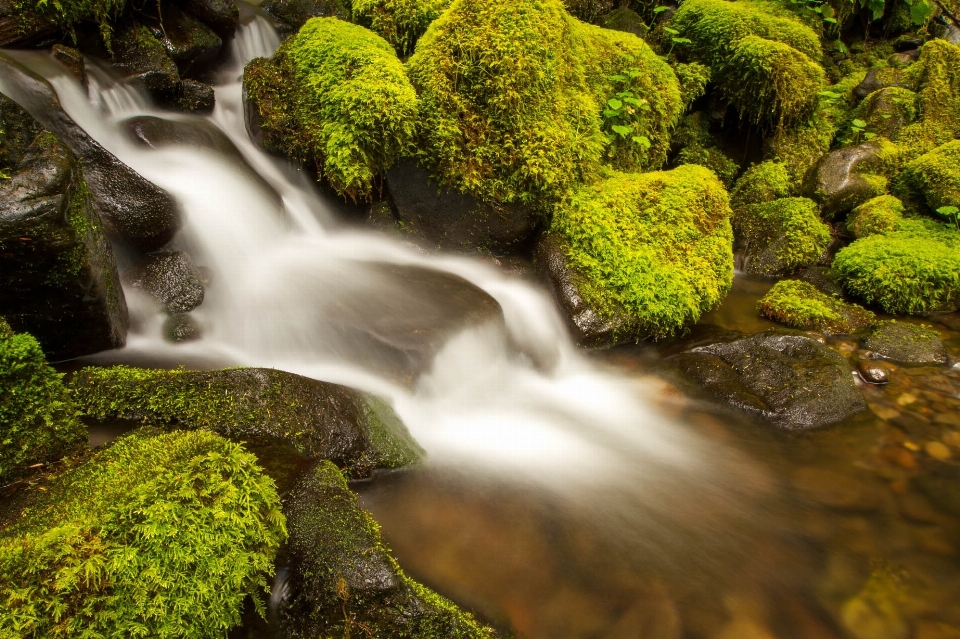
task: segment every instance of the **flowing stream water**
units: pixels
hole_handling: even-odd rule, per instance
[[[816,629],[777,636],[834,638],[838,622],[819,611],[809,581],[830,554],[782,531],[806,515],[783,516],[787,503],[766,465],[753,460],[783,444],[764,435],[747,435],[750,445],[728,446],[728,428],[707,412],[691,417],[687,402],[654,377],[589,358],[575,348],[553,301],[541,286],[478,258],[426,253],[399,239],[342,222],[335,201],[323,196],[305,172],[260,150],[250,139],[244,123],[240,78],[247,60],[272,54],[280,40],[269,24],[249,6],[216,86],[216,108],[208,117],[158,110],[138,89],[117,81],[106,66],[89,66],[89,88],[84,88],[45,53],[10,53],[52,83],[67,113],[107,150],[177,198],[185,222],[174,243],[210,274],[204,303],[192,313],[204,329],[201,340],[174,345],[162,338],[163,313],[135,291],[126,290],[134,324],[125,349],[92,358],[92,362],[157,362],[203,367],[234,365],[271,367],[361,389],[386,398],[427,453],[426,468],[379,479],[360,489],[364,503],[384,522],[385,533],[408,569],[466,605],[533,637],[714,637],[770,637],[754,620],[775,617]],[[204,127],[232,144],[213,148],[178,142],[145,146],[130,134],[130,119],[146,116]],[[788,615],[762,595],[772,584],[798,596]],[[503,312],[478,316],[470,306],[489,295]],[[728,576],[742,572],[744,586],[730,589]],[[829,531],[859,524],[828,519]],[[856,440],[867,425],[846,432]]]

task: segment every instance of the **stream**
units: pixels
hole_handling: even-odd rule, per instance
[[[380,524],[400,563],[411,575],[502,627],[529,638],[921,639],[960,638],[960,468],[953,459],[934,459],[923,452],[930,441],[944,442],[960,459],[960,369],[908,367],[889,386],[861,386],[871,410],[820,432],[788,433],[713,404],[683,383],[662,356],[672,347],[641,345],[589,353],[575,347],[553,300],[540,283],[483,259],[425,252],[401,239],[346,223],[339,204],[320,190],[306,171],[261,151],[245,128],[240,79],[246,61],[274,53],[280,38],[252,7],[244,7],[244,19],[216,85],[216,108],[209,117],[158,110],[138,89],[118,82],[106,66],[88,65],[88,90],[44,52],[7,52],[52,83],[66,112],[107,150],[178,200],[185,222],[172,247],[187,252],[208,276],[205,301],[193,314],[204,331],[201,340],[175,345],[163,339],[163,312],[134,290],[125,290],[132,320],[127,346],[83,361],[213,369],[226,366],[271,367],[364,390],[387,399],[428,455],[418,469],[382,474],[353,486]],[[739,276],[727,302],[700,323],[755,332],[773,325],[757,316],[754,305],[770,283]],[[149,147],[131,135],[131,120],[153,118],[200,129],[223,143],[202,147],[174,140]],[[937,326],[954,353],[960,344],[956,318]],[[836,351],[850,354],[856,345],[831,339]],[[483,301],[492,298],[501,311],[490,313]],[[121,272],[131,259],[120,251]]]

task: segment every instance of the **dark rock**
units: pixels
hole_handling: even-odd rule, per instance
[[[798,279],[809,283],[825,294],[842,297],[843,293],[842,287],[837,283],[831,270],[824,266],[814,266],[806,269],[798,274]]]
[[[124,121],[126,128],[132,135],[135,141],[152,148],[157,149],[175,145],[190,146],[241,159],[242,155],[226,134],[210,122],[198,119],[180,120],[148,116],[137,116]]]
[[[649,31],[649,27],[644,22],[640,15],[628,7],[620,7],[600,17],[599,24],[605,28],[631,33],[643,39]]]
[[[951,44],[960,45],[960,28],[950,22],[940,23],[935,21],[931,26],[931,32],[936,38],[945,40]]]
[[[282,32],[291,33],[298,31],[309,19],[316,17],[335,17],[348,22],[351,18],[351,13],[346,4],[341,0],[267,0],[261,4],[261,9],[270,16],[282,23]]]
[[[209,67],[219,56],[223,42],[216,33],[196,18],[172,5],[165,5],[162,10],[162,20],[151,22],[148,25],[152,34],[163,46],[168,56],[175,62],[181,77],[195,78]]]
[[[35,119],[15,102],[0,94],[0,139],[0,169],[5,171],[17,166],[26,154],[28,149],[35,139],[44,129]]]
[[[0,47],[23,47],[31,45],[57,31],[58,27],[54,21],[46,17],[38,15],[34,12],[24,10],[24,3],[17,0],[0,0]]]
[[[946,364],[947,354],[939,335],[936,331],[913,324],[892,321],[879,324],[861,339],[861,345],[878,356],[900,362],[922,364]]]
[[[584,284],[578,274],[572,269],[568,268],[566,254],[561,240],[556,234],[547,233],[537,245],[535,260],[537,269],[546,279],[555,298],[564,312],[575,339],[580,344],[586,346],[603,346],[625,341],[635,341],[639,337],[631,319],[625,309],[621,312],[616,311],[602,315],[585,300],[580,292]]]
[[[411,160],[403,159],[387,172],[387,187],[396,209],[397,215],[406,228],[443,250],[470,251],[480,249],[496,253],[508,253],[518,250],[535,232],[540,219],[531,209],[522,206],[480,202],[471,196],[451,189],[440,190],[430,179],[428,173]]]
[[[880,89],[892,87],[911,88],[909,80],[903,76],[899,70],[891,68],[882,68],[874,67],[869,70],[864,80],[853,89],[853,94],[858,100],[862,100],[872,93]]]
[[[819,341],[797,331],[771,330],[729,342],[699,347],[676,357],[681,369],[715,396],[738,408],[761,415],[780,427],[789,430],[800,430],[830,425],[865,409],[866,403],[857,389],[845,360]]]
[[[924,43],[923,38],[912,36],[906,36],[908,37],[901,36],[895,40],[893,44],[894,50],[899,53],[908,52],[918,50]]]
[[[804,186],[807,196],[819,203],[824,217],[830,219],[840,213],[849,211],[870,199],[886,192],[886,180],[869,172],[881,170],[883,147],[880,142],[872,140],[855,146],[841,148],[826,155],[818,162]]]
[[[162,102],[167,101],[177,94],[180,84],[179,72],[176,64],[167,52],[164,46],[148,27],[130,20],[120,22],[114,32],[111,41],[113,56],[113,66],[128,79],[141,85],[155,99]]]
[[[175,100],[173,106],[183,111],[194,113],[209,113],[213,111],[215,104],[215,93],[214,89],[211,85],[192,80],[183,80],[180,86],[180,91],[179,95]]]
[[[914,122],[919,114],[919,102],[917,94],[903,88],[883,88],[869,95],[857,109],[856,115],[867,123],[866,130],[895,141],[903,128]]]
[[[284,593],[272,601],[282,636],[292,639],[323,637],[355,636],[351,630],[362,629],[364,637],[421,637],[459,639],[493,638],[498,635],[452,604],[406,576],[383,545],[376,522],[362,509],[337,468],[329,462],[322,462],[294,487],[287,502],[288,549],[278,560],[286,582],[276,591]]]
[[[222,38],[226,38],[233,35],[239,23],[239,7],[231,0],[176,0],[180,7],[208,26]]]
[[[124,282],[133,288],[147,292],[168,313],[172,314],[189,312],[201,304],[204,298],[204,290],[200,275],[187,254],[179,251],[161,251],[156,253],[148,254],[123,276]]]
[[[158,248],[168,242],[179,228],[180,218],[176,204],[171,196],[145,179],[103,148],[75,123],[63,110],[53,89],[47,81],[27,70],[0,52],[0,84],[10,97],[27,111],[46,129],[58,137],[78,158],[82,167],[85,181],[91,192],[95,207],[109,235],[140,250],[149,250]]]
[[[230,369],[217,371],[153,370],[116,367],[106,369],[86,368],[78,372],[71,382],[79,406],[88,417],[95,420],[122,420],[166,428],[211,430],[232,438],[269,437],[288,443],[310,459],[330,459],[356,477],[368,475],[374,468],[399,467],[416,462],[422,452],[392,410],[380,400],[339,385],[327,383],[272,369]]]
[[[55,44],[51,49],[51,55],[67,69],[78,81],[81,85],[86,86],[86,75],[83,55],[78,50],[59,44]]]
[[[188,314],[174,314],[166,319],[163,326],[163,333],[166,340],[176,343],[182,343],[196,340],[202,338],[202,329],[195,319]]]
[[[887,384],[890,380],[890,375],[895,369],[890,363],[877,360],[860,360],[857,365],[857,370],[863,380],[869,383],[876,384]]]
[[[17,165],[10,179],[0,181],[0,308],[14,330],[33,333],[51,360],[65,359],[123,346],[129,318],[112,249],[105,235],[78,163],[70,151],[49,133],[41,133]],[[5,113],[11,109],[6,99],[2,99]]]

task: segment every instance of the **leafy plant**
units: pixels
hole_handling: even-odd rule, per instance
[[[848,136],[841,140],[842,143],[847,144],[857,144],[861,139],[865,140],[869,140],[877,136],[872,132],[866,131],[867,124],[868,123],[861,119],[855,119],[851,121],[850,132]]]
[[[628,88],[633,80],[641,76],[641,71],[635,67],[631,67],[609,78],[617,86],[622,87],[613,97],[609,98],[602,113],[604,120],[603,128],[608,144],[612,143],[618,140],[628,140],[645,151],[651,147],[650,138],[644,135],[634,135],[636,125],[627,123],[627,119],[636,120],[635,116],[640,115],[642,120],[643,114],[652,111],[649,101],[635,94]],[[628,56],[631,61],[633,56]]]
[[[936,212],[947,219],[947,220],[952,222],[957,229],[960,230],[960,208],[950,205],[946,206],[942,206],[936,209]]]

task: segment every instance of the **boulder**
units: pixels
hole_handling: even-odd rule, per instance
[[[836,280],[835,276],[829,268],[821,266],[812,266],[802,271],[797,275],[797,279],[811,284],[818,290],[830,296],[834,296],[838,297],[842,296],[842,288]]]
[[[430,244],[442,250],[465,251],[481,250],[497,254],[511,253],[521,249],[536,231],[540,218],[531,207],[517,204],[502,204],[480,201],[470,195],[451,188],[442,189],[430,180],[429,174],[412,160],[402,159],[387,172],[387,187],[397,215],[404,228],[423,238]]]
[[[705,388],[710,393],[735,407],[764,417],[780,428],[788,430],[804,430],[833,424],[866,409],[866,403],[857,388],[845,359],[814,338],[799,332],[775,329],[727,342],[698,347],[676,357],[681,370]]]
[[[210,430],[232,438],[268,437],[288,443],[310,459],[330,459],[355,477],[368,475],[374,468],[397,467],[415,462],[422,452],[391,409],[380,400],[339,385],[322,382],[272,369],[231,369],[216,371],[156,370],[119,367],[109,368],[86,368],[78,372],[71,381],[77,403],[85,416],[97,420],[121,420],[167,428]]]
[[[136,289],[146,292],[169,314],[186,313],[200,305],[204,298],[204,289],[200,272],[195,268],[189,256],[185,252],[164,250],[147,255],[123,275],[124,283]]]
[[[866,122],[866,131],[893,140],[897,139],[902,129],[916,121],[919,115],[919,99],[917,94],[905,88],[893,87],[879,89],[867,96],[854,113],[855,117]]]
[[[173,343],[180,343],[194,341],[202,337],[202,328],[196,320],[188,314],[182,313],[177,313],[169,316],[164,322],[162,329],[164,338]]]
[[[864,78],[853,90],[853,95],[857,100],[862,100],[874,92],[890,87],[909,88],[913,85],[907,75],[898,69],[888,67],[884,68],[874,67],[869,70]]]
[[[873,313],[854,304],[848,304],[841,299],[822,292],[808,282],[793,280],[782,280],[774,285],[758,304],[759,313],[767,318],[798,329],[819,331],[829,335],[840,334],[848,334],[871,326],[876,319]]]
[[[118,24],[111,38],[112,58],[113,67],[130,81],[138,83],[155,99],[161,102],[169,100],[177,93],[180,83],[180,78],[177,65],[168,53],[164,45],[147,26],[131,20],[125,20]]]
[[[334,17],[344,20],[351,20],[351,13],[347,5],[341,0],[267,0],[260,5],[262,10],[281,23],[281,32],[293,33],[299,30],[309,19],[317,17]]]
[[[56,21],[47,16],[32,12],[23,10],[23,3],[18,0],[0,0],[0,47],[22,47],[33,44],[58,30]]]
[[[141,250],[157,249],[170,240],[179,228],[180,216],[176,203],[171,196],[122,163],[80,128],[63,110],[53,88],[46,80],[27,70],[10,58],[0,53],[0,90],[33,115],[42,126],[60,139],[78,158],[95,207],[109,236]]]
[[[227,38],[233,35],[239,23],[239,7],[231,0],[174,0],[180,7],[197,18],[222,38]]]
[[[869,200],[886,192],[886,179],[874,173],[882,170],[884,161],[883,156],[888,151],[887,144],[876,139],[858,145],[841,148],[829,153],[820,160],[811,172],[804,185],[805,194],[820,204],[823,216],[828,219],[851,210]]]
[[[82,170],[72,153],[50,133],[41,133],[16,164],[10,179],[0,181],[0,307],[15,330],[31,332],[42,344],[49,357],[60,360],[123,346],[129,319],[112,248],[106,237]],[[0,114],[18,110],[14,104],[0,96]]]
[[[321,462],[294,487],[287,501],[288,547],[277,563],[288,566],[288,579],[272,602],[282,635],[291,639],[312,639],[316,637],[362,636],[379,637],[417,637],[469,639],[493,638],[499,635],[449,601],[406,576],[382,543],[377,524],[367,512],[362,510],[339,470],[329,462]]]
[[[180,87],[180,92],[175,98],[172,106],[180,110],[188,112],[207,113],[212,112],[215,105],[215,92],[213,86],[208,84],[192,80],[182,80]]]
[[[211,29],[190,14],[180,10],[174,5],[166,5],[162,7],[161,19],[148,23],[151,33],[161,43],[167,54],[175,63],[181,77],[197,78],[219,56],[223,43],[222,39]]]
[[[948,358],[944,345],[936,331],[909,323],[892,321],[881,323],[861,339],[861,346],[870,351],[876,356],[903,363],[926,364],[945,364]]]
[[[76,49],[59,44],[56,44],[51,47],[51,55],[61,64],[85,87],[87,83],[84,59],[82,53]]]

